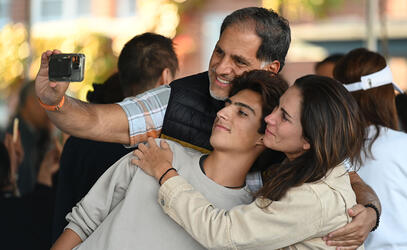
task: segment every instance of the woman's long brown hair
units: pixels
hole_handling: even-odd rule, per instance
[[[257,193],[257,197],[267,198],[273,201],[280,200],[287,192],[290,188],[302,185],[302,184],[317,181],[326,176],[329,170],[335,167],[347,158],[354,164],[361,164],[360,152],[364,142],[365,135],[364,122],[359,113],[358,105],[348,91],[337,81],[327,77],[313,75],[309,75],[296,80],[294,87],[299,89],[302,95],[301,106],[301,123],[303,131],[303,136],[311,145],[310,149],[292,161],[287,161],[269,168],[264,175],[266,181],[262,189]]]

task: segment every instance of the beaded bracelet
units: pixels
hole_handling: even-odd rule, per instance
[[[365,205],[366,208],[369,207],[373,209],[374,211],[375,209],[376,215],[376,223],[374,227],[372,228],[370,232],[372,232],[376,230],[378,228],[380,219],[380,215],[379,211],[377,207],[371,203]]]

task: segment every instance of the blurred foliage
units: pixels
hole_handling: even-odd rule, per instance
[[[24,70],[28,62],[28,59],[30,55],[30,47],[27,41],[27,32],[25,28],[22,24],[8,24],[3,27],[0,31],[0,89],[1,97],[8,96],[11,91],[18,87],[24,77]]]
[[[180,19],[180,14],[191,9],[200,6],[204,0],[137,0],[137,26],[127,35],[110,38],[108,35],[91,33],[85,29],[78,31],[72,35],[61,35],[41,37],[32,36],[29,44],[27,31],[23,24],[9,24],[3,27],[0,31],[0,97],[4,98],[10,95],[11,91],[15,91],[25,79],[30,80],[35,78],[39,68],[41,55],[45,50],[52,49],[58,49],[65,53],[82,53],[86,55],[85,72],[85,78],[83,82],[79,83],[71,83],[69,89],[69,94],[85,101],[86,94],[92,87],[92,82],[103,83],[116,69],[117,61],[117,57],[123,45],[134,35],[149,31],[157,33],[169,37],[175,37]],[[56,32],[60,34],[64,32]]]
[[[303,18],[305,14],[305,16],[309,16],[315,18],[322,18],[326,16],[329,11],[339,7],[343,5],[344,0],[263,0],[262,5],[267,8],[270,8],[277,11],[285,16],[290,21]]]
[[[25,27],[21,24],[7,24],[0,32],[0,69],[0,92],[3,98],[8,96],[12,91],[16,90],[25,78],[28,80],[34,79],[39,69],[41,54],[48,49],[56,48],[60,49],[63,53],[82,53],[86,55],[85,66],[85,78],[83,82],[77,83],[71,83],[69,90],[69,94],[85,101],[86,94],[91,87],[93,82],[101,83],[116,70],[117,60],[112,51],[112,42],[110,38],[99,34],[89,33],[81,33],[75,36],[66,37],[44,38],[31,37],[31,50],[28,42],[27,31]],[[30,69],[25,72],[28,67]],[[28,66],[30,60],[30,66]]]

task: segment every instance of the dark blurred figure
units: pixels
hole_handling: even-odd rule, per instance
[[[89,102],[103,104],[119,102],[125,97],[134,96],[148,90],[164,84],[169,84],[175,77],[178,67],[178,61],[173,46],[172,40],[157,34],[149,33],[136,36],[126,43],[120,54],[118,62],[118,67],[119,73],[113,74],[103,85],[93,84],[94,91],[88,93],[87,98]],[[57,239],[64,229],[67,224],[65,217],[71,210],[87,193],[101,175],[112,165],[123,156],[135,149],[124,148],[122,144],[101,142],[77,138],[78,137],[71,137],[66,141],[61,158],[61,165],[58,182],[53,232],[53,242]]]
[[[10,134],[6,134],[4,143],[0,143],[0,219],[1,223],[0,232],[1,249],[14,250],[28,249],[33,250],[41,250],[50,248],[52,217],[54,201],[54,194],[52,191],[52,176],[57,170],[59,166],[59,158],[60,152],[55,148],[47,152],[40,166],[33,191],[20,197],[16,189],[16,177],[18,174],[18,166],[23,159],[23,152],[20,138],[14,142]]]
[[[399,120],[399,128],[405,132],[407,132],[407,96],[405,93],[401,93],[397,95],[396,94],[395,100],[397,111],[398,116]]]
[[[100,104],[105,104],[118,102],[124,99],[123,92],[120,86],[119,73],[115,73],[109,77],[103,84],[99,84],[95,83],[92,85],[94,90],[88,92],[86,98],[88,102]]]
[[[19,96],[19,103],[17,108],[16,115],[12,117],[11,121],[18,117],[19,121],[19,127],[24,153],[24,157],[21,163],[18,167],[18,174],[17,185],[21,195],[27,194],[33,191],[36,183],[36,180],[40,165],[46,152],[50,149],[52,144],[51,139],[51,123],[46,113],[39,103],[35,93],[35,86],[34,82],[28,82],[21,88]],[[12,121],[7,127],[7,132],[11,134],[13,127]]]
[[[315,64],[315,68],[314,68],[316,76],[317,75],[324,76],[328,77],[333,78],[333,71],[337,61],[339,61],[344,55],[345,54],[337,53],[335,54],[333,54],[327,57],[323,60]]]

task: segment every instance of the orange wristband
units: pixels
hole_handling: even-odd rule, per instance
[[[63,96],[60,102],[56,105],[49,105],[45,104],[38,98],[39,103],[45,110],[50,111],[59,111],[62,107],[64,104],[65,100],[65,96]]]

